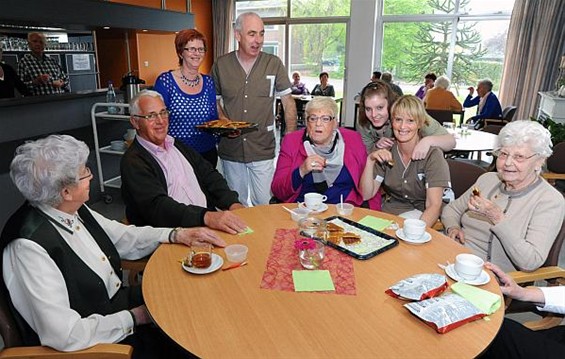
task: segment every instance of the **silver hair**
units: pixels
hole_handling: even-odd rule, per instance
[[[248,17],[250,17],[254,16],[260,19],[260,17],[257,13],[253,12],[247,12],[240,14],[236,19],[236,20],[234,24],[234,30],[238,32],[241,32],[243,25],[244,20]]]
[[[444,89],[448,89],[450,85],[450,81],[448,77],[444,76],[440,76],[435,80],[434,87],[440,87]]]
[[[482,84],[486,86],[489,92],[492,91],[493,85],[492,81],[489,79],[483,79],[478,82],[479,85]]]
[[[81,166],[85,165],[89,154],[89,148],[85,143],[67,135],[51,135],[45,138],[34,141],[29,141],[17,148],[15,156],[10,165],[10,177],[23,196],[34,206],[45,204],[55,207],[62,203],[63,199],[61,193],[64,187],[78,183]]]
[[[305,108],[306,118],[311,114],[309,113],[321,110],[326,110],[330,112],[329,114],[337,119],[338,113],[338,108],[337,104],[333,98],[325,96],[315,96],[306,104]]]
[[[539,123],[535,121],[525,120],[517,120],[509,123],[502,128],[498,136],[500,147],[517,146],[529,146],[533,152],[544,158],[548,158],[552,153],[552,146],[551,135],[549,131]]]
[[[153,90],[144,90],[139,92],[131,99],[129,103],[130,107],[130,114],[133,115],[139,115],[140,113],[139,103],[140,99],[147,96],[150,97],[157,98],[161,99],[164,104],[164,99],[162,95],[158,92]]]
[[[34,36],[39,36],[42,40],[43,44],[45,45],[47,41],[46,38],[45,34],[37,32],[32,32],[27,34],[27,38],[28,42],[32,40],[30,39]]]

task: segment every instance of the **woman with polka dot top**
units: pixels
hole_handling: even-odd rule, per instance
[[[196,126],[218,118],[215,87],[211,76],[199,73],[199,68],[204,59],[207,49],[205,36],[196,30],[192,29],[179,31],[175,38],[175,44],[176,52],[179,58],[179,68],[162,73],[156,80],[154,89],[162,95],[170,112],[169,121],[169,134],[173,137],[196,150],[215,167],[217,163],[216,137],[210,134],[197,129]]]

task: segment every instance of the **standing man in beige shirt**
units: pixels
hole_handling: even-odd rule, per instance
[[[216,88],[219,117],[237,121],[246,121],[258,124],[258,130],[235,137],[221,137],[218,153],[222,163],[225,177],[231,189],[238,192],[240,202],[247,205],[249,196],[253,205],[267,204],[271,196],[270,187],[274,172],[275,141],[274,132],[274,106],[276,96],[280,96],[284,109],[287,132],[296,130],[296,106],[291,94],[292,83],[289,79],[287,69],[278,57],[261,51],[264,40],[264,24],[260,17],[251,11],[238,16],[234,26],[235,36],[239,45],[238,50],[229,53],[217,59],[213,66],[212,73]]]

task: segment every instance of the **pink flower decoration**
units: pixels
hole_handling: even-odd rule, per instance
[[[306,250],[310,249],[311,250],[316,248],[316,245],[315,240],[307,238],[303,238],[303,239],[296,240],[294,244],[295,248],[299,250]]]

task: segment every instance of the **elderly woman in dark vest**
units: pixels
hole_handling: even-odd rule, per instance
[[[178,229],[127,226],[104,217],[88,208],[85,203],[89,198],[89,187],[92,174],[85,165],[89,152],[87,145],[69,136],[54,135],[19,146],[11,165],[10,177],[27,201],[8,220],[1,237],[3,279],[16,316],[28,335],[26,340],[29,345],[40,344],[64,351],[81,350],[99,343],[126,343],[134,346],[134,358],[159,357],[183,357],[190,354],[181,352],[152,326],[144,325],[151,322],[143,301],[140,287],[123,287],[120,258],[137,259],[149,255],[162,243],[175,242],[189,245],[193,242],[209,242],[220,246],[225,243],[213,232],[205,228]]]

